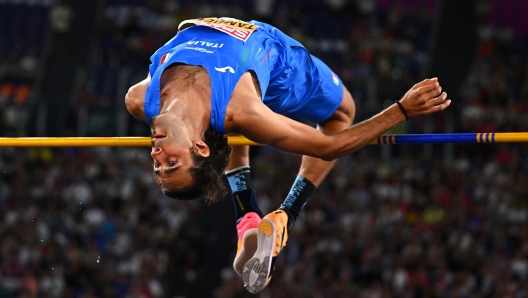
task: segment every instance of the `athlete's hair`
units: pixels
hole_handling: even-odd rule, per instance
[[[191,146],[190,150],[193,160],[193,164],[188,170],[191,175],[193,181],[191,185],[183,188],[169,188],[162,186],[158,178],[158,183],[161,187],[163,194],[168,197],[180,200],[193,200],[204,197],[206,201],[213,202],[227,194],[227,190],[223,176],[225,170],[229,161],[229,157],[231,152],[231,148],[228,144],[226,135],[218,133],[209,126],[207,130],[203,133],[202,140],[209,146],[210,154],[208,157],[202,157],[196,154]]]

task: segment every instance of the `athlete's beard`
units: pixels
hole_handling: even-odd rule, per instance
[[[149,123],[149,124],[151,131],[151,133],[154,128],[156,119],[160,116],[168,112],[166,111],[165,111],[161,113],[152,117]]]

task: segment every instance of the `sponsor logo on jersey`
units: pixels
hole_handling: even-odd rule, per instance
[[[186,46],[185,49],[199,51],[199,52],[211,54],[215,52],[214,51],[203,48],[198,47]]]
[[[180,23],[179,27],[180,29],[183,25],[191,23],[196,25],[207,26],[220,31],[228,34],[240,40],[245,41],[249,38],[254,31],[260,26],[248,23],[237,19],[229,18],[200,18],[198,19],[193,19],[184,21]]]
[[[227,69],[230,73],[233,73],[234,75],[235,72],[233,68],[229,66],[227,66],[225,67],[219,68],[215,67],[215,71],[216,70],[220,72],[225,73]]]
[[[170,53],[166,53],[168,54],[164,54],[160,59],[159,65],[160,63],[160,65],[164,63],[169,60],[169,59],[171,55]]]

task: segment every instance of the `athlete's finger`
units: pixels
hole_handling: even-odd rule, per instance
[[[438,87],[435,88],[427,93],[428,96],[430,96],[430,98],[434,98],[440,96],[442,93],[442,88],[439,84]]]
[[[443,92],[440,95],[430,100],[427,104],[428,108],[438,106],[443,104],[448,100],[447,97],[447,93]]]
[[[430,111],[432,112],[436,112],[441,111],[448,107],[451,104],[451,100],[449,98],[442,103],[438,105],[431,107]]]
[[[438,89],[436,88],[440,87],[439,83],[436,81],[432,81],[427,84],[424,85],[417,88],[418,89],[416,90],[422,94],[426,94],[432,91]]]
[[[435,78],[426,79],[418,83],[416,83],[413,87],[414,89],[422,87],[435,82],[438,80],[435,76]]]
[[[446,92],[442,92],[441,94],[431,99],[427,102],[427,106],[429,107],[439,105],[443,103],[447,98],[447,94]]]

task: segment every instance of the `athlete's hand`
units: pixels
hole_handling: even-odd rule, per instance
[[[400,102],[406,111],[409,117],[429,114],[443,110],[449,106],[452,100],[447,99],[447,93],[443,92],[437,78],[433,78],[431,79],[427,79],[414,85],[402,98]]]

